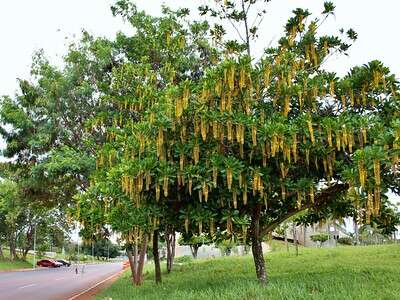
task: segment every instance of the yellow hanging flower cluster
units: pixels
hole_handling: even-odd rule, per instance
[[[231,190],[233,178],[233,173],[232,169],[228,167],[226,171],[227,180],[227,184],[228,190]]]
[[[157,142],[157,155],[161,160],[163,156],[164,135],[163,130],[163,129],[161,126],[158,131]]]
[[[374,167],[374,171],[375,183],[378,187],[379,186],[381,185],[380,170],[380,161],[377,159],[376,158],[373,162]]]
[[[253,174],[253,195],[256,195],[257,191],[261,194],[263,193],[264,188],[263,184],[262,179],[259,173],[255,172]]]
[[[365,186],[367,175],[367,171],[365,167],[364,161],[362,160],[361,159],[358,163],[359,177],[360,184],[362,188],[365,188]]]
[[[312,144],[315,144],[315,139],[313,127],[311,117],[307,120],[308,131],[309,130],[310,137]]]

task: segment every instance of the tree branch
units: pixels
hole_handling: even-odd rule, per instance
[[[312,207],[318,208],[329,202],[331,200],[336,198],[337,194],[342,192],[348,189],[349,185],[346,183],[342,183],[340,184],[336,184],[328,188],[320,193],[315,199],[314,203],[308,203],[304,205],[300,208],[294,208],[290,210],[285,214],[281,216],[276,220],[264,227],[262,231],[264,235],[272,231],[283,222],[293,216],[300,212]]]
[[[221,6],[221,9],[225,16],[225,17],[229,22],[237,33],[240,39],[244,42],[246,42],[246,41],[242,36],[242,35],[239,30],[236,26],[232,21],[230,17],[229,17],[227,12],[223,6]]]
[[[248,14],[248,10],[250,7],[250,3],[248,8],[246,11],[244,0],[241,1],[242,7],[242,11],[244,15],[244,21],[245,27],[246,37],[247,53],[249,57],[251,56],[250,47],[250,41],[248,25],[248,17],[247,12]]]

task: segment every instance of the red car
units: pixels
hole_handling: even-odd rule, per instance
[[[40,260],[37,262],[37,266],[43,267],[47,267],[54,268],[61,267],[62,265],[62,263],[49,259],[42,259],[44,260]]]

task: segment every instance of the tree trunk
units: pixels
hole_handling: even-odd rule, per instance
[[[15,260],[17,258],[16,247],[16,238],[14,232],[11,232],[10,235],[9,242],[10,260]]]
[[[190,249],[193,257],[195,260],[197,257],[199,247],[196,243],[196,245],[190,245]]]
[[[136,281],[136,263],[134,258],[130,249],[127,249],[127,253],[130,266],[132,277],[132,281],[134,285]]]
[[[3,252],[1,242],[0,244],[0,259],[4,259],[4,253]]]
[[[136,280],[136,285],[138,286],[142,284],[143,282],[143,270],[146,256],[148,240],[148,235],[146,234],[144,234],[142,243],[140,251],[138,263],[137,267]]]
[[[29,248],[27,247],[23,249],[23,251],[22,255],[23,255],[22,259],[26,261],[27,255],[30,249],[30,246]]]
[[[306,229],[307,231],[306,225],[303,225],[303,245],[305,248],[306,244]]]
[[[166,232],[167,253],[167,272],[169,273],[172,271],[173,263],[175,255],[175,247],[176,239],[175,230],[172,225],[167,225]]]
[[[293,225],[293,238],[295,249],[296,256],[298,256],[298,247],[297,232],[296,224],[294,222]]]
[[[34,226],[32,225],[30,225],[26,233],[26,243],[24,248],[23,246],[22,253],[23,258],[21,259],[26,260],[27,255],[29,251],[32,247],[33,246],[34,230]]]
[[[257,204],[253,209],[251,223],[251,231],[250,229],[252,247],[252,251],[256,272],[257,278],[260,284],[264,285],[267,284],[268,279],[267,276],[263,254],[262,245],[262,240],[260,226],[261,208],[261,204]]]
[[[356,245],[359,245],[360,241],[359,240],[359,230],[357,221],[357,217],[354,217],[353,220],[354,226],[355,242]]]
[[[160,261],[158,244],[159,234],[158,230],[155,230],[153,236],[153,253],[155,269],[155,281],[157,284],[162,282],[161,273]]]
[[[289,246],[287,238],[286,228],[285,230],[284,235],[284,240],[287,251],[288,253],[289,251]]]

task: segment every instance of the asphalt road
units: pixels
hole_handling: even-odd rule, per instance
[[[122,270],[122,263],[108,263],[106,264],[97,264],[81,266],[78,267],[79,273],[75,274],[75,266],[47,269],[42,269],[34,271],[12,272],[8,272],[0,273],[0,300],[20,300],[24,299],[31,300],[66,300],[84,291],[116,273]]]

